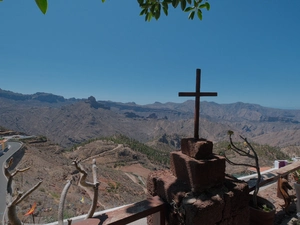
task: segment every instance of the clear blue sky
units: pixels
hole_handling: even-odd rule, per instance
[[[43,15],[36,6],[34,0],[4,0],[0,5],[0,65],[1,83],[0,88],[26,94],[32,94],[36,92],[47,92],[67,97],[86,98],[92,95],[98,100],[109,100],[121,102],[135,102],[140,105],[156,102],[182,102],[190,98],[178,97],[178,92],[195,90],[195,68],[202,68],[201,91],[218,91],[218,97],[208,97],[201,99],[221,103],[233,103],[238,101],[272,107],[300,109],[300,0],[281,1],[277,0],[248,1],[234,0],[210,1],[211,11],[204,11],[203,20],[188,20],[188,14],[178,10],[170,10],[168,17],[163,16],[157,21],[145,22],[143,17],[139,15],[140,10],[135,0],[109,0],[103,4],[101,0],[93,1],[72,0],[50,1],[47,14]]]

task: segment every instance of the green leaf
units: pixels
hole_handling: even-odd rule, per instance
[[[172,4],[175,9],[178,5],[180,1],[181,0],[173,0],[172,3]]]
[[[140,15],[146,14],[148,10],[147,9],[143,9],[140,13]]]
[[[194,7],[188,7],[183,11],[187,12],[191,12],[190,11],[194,10]]]
[[[45,14],[47,11],[47,0],[35,0],[36,3],[43,14]]]
[[[149,8],[148,5],[143,3],[143,4],[140,5],[141,8],[145,8],[148,9]]]
[[[202,11],[199,9],[198,8],[197,15],[200,20],[202,20]]]
[[[156,20],[158,20],[160,18],[161,10],[161,5],[160,4],[156,4],[155,11],[155,13],[153,14]]]
[[[166,16],[168,16],[168,9],[163,6],[163,10]]]
[[[191,4],[193,2],[191,0],[187,0],[188,4]]]
[[[148,12],[146,19],[149,23],[150,22],[152,18],[153,14],[150,12]]]
[[[155,14],[155,19],[158,20],[160,16],[160,9],[156,11]]]
[[[198,7],[201,8],[206,8],[206,4],[202,4]]]
[[[210,9],[210,5],[207,1],[206,3],[200,5],[199,8],[206,8],[208,11]]]
[[[163,7],[167,9],[165,10],[168,10],[168,3],[164,2],[162,2]]]
[[[210,5],[207,1],[205,4],[206,4],[206,7],[209,12],[210,9]]]
[[[194,19],[195,11],[193,11],[189,14],[188,19],[194,20],[192,19]]]
[[[198,8],[199,2],[195,0],[194,1],[194,7],[197,8]]]
[[[151,13],[154,14],[155,14],[155,10],[156,6],[157,5],[153,4],[150,9]]]
[[[182,11],[184,11],[186,7],[186,0],[181,0],[181,7]]]
[[[138,1],[139,5],[142,5],[143,4],[144,0],[137,0]],[[103,1],[103,0],[102,0]],[[105,1],[105,0],[104,1]]]
[[[102,3],[106,2],[104,1],[106,0],[102,0]]]

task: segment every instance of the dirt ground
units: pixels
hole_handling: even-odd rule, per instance
[[[24,216],[34,202],[37,203],[35,218],[35,223],[45,223],[57,221],[57,213],[59,198],[67,179],[73,179],[73,184],[68,193],[65,206],[65,218],[84,214],[88,211],[91,201],[90,197],[92,192],[83,190],[77,186],[79,175],[72,164],[72,160],[78,157],[82,158],[84,167],[90,174],[91,170],[91,163],[90,156],[93,154],[100,156],[96,158],[98,169],[98,178],[100,182],[98,207],[97,211],[122,205],[140,201],[147,197],[146,190],[146,180],[149,173],[154,166],[141,156],[129,149],[108,143],[94,143],[93,146],[80,147],[75,151],[65,154],[60,147],[55,145],[47,145],[40,144],[30,145],[20,153],[20,158],[15,158],[18,168],[31,167],[29,171],[16,175],[15,179],[16,183],[15,187],[22,191],[28,190],[42,178],[43,184],[18,207],[18,213],[23,222],[31,223],[33,218]],[[286,215],[281,206],[285,201],[277,195],[277,182],[265,188],[261,188],[259,195],[271,201],[276,206],[276,225],[293,225],[293,221],[297,221],[296,212],[296,206],[294,202],[289,206],[289,215]],[[293,186],[293,180],[289,179],[291,186]],[[295,195],[293,189],[290,194]]]
[[[32,218],[24,215],[34,203],[36,203],[35,218],[35,223],[45,223],[57,221],[58,208],[58,204],[60,200],[60,195],[68,179],[72,179],[72,184],[68,192],[66,200],[64,214],[65,218],[82,215],[87,213],[91,204],[91,196],[93,196],[93,190],[84,190],[78,186],[79,176],[78,172],[72,163],[72,160],[79,158],[83,159],[81,163],[88,174],[88,181],[92,181],[91,171],[92,155],[97,155],[100,157],[95,157],[98,169],[97,176],[100,183],[98,205],[97,211],[111,208],[143,200],[147,197],[146,190],[146,183],[147,177],[153,165],[140,155],[125,147],[110,143],[102,143],[98,142],[91,146],[81,147],[72,152],[65,152],[59,146],[46,144],[32,144],[23,149],[14,159],[17,168],[21,168],[30,167],[30,170],[23,173],[18,173],[14,178],[15,184],[14,189],[26,192],[40,180],[43,180],[42,184],[27,198],[18,205],[18,215],[22,222],[28,223],[32,223]]]

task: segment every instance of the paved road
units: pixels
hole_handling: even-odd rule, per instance
[[[7,181],[5,176],[4,175],[3,170],[6,160],[9,158],[17,151],[21,148],[22,144],[18,142],[8,142],[8,151],[6,151],[5,150],[4,155],[0,156],[0,165],[1,169],[0,176],[0,225],[2,222],[2,220],[6,205],[6,189]]]

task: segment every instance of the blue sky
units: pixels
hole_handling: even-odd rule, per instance
[[[201,99],[221,103],[232,103],[237,102],[256,103],[268,107],[300,109],[300,19],[299,15],[300,1],[296,0],[283,1],[275,0],[248,1],[232,0],[210,0],[211,10],[203,12],[203,20],[188,20],[188,14],[178,9],[169,11],[169,17],[162,16],[158,21],[145,22],[143,17],[139,15],[140,10],[136,1],[110,0],[103,4],[100,0],[94,1],[71,0],[49,1],[48,12],[44,16],[39,10],[33,0],[4,0],[0,5],[0,65],[1,83],[0,88],[26,94],[32,94],[36,92],[47,92],[67,97],[86,98],[92,95],[98,100],[109,100],[121,102],[135,102],[140,105],[156,102],[182,102],[190,98],[178,97],[178,92],[195,90],[195,68],[202,68],[201,91],[218,91],[218,97],[208,97]]]

